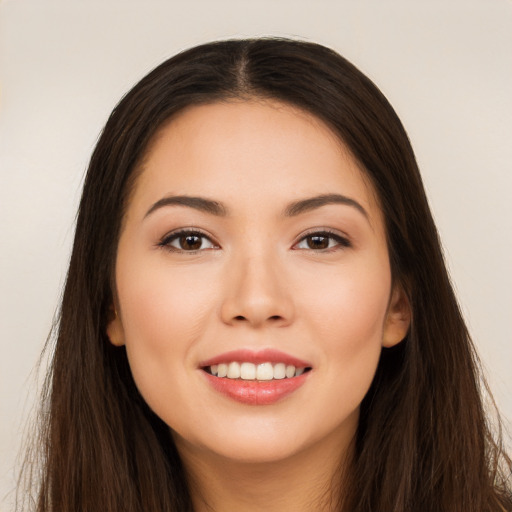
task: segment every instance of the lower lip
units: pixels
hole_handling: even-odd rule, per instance
[[[309,371],[297,377],[281,379],[276,379],[269,381],[262,381],[222,378],[216,377],[204,371],[203,372],[209,383],[216,391],[238,402],[248,405],[271,405],[281,400],[295,391],[304,384],[310,373]]]

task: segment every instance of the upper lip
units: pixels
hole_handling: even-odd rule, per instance
[[[311,367],[311,364],[306,361],[300,359],[283,352],[276,349],[267,349],[256,351],[248,349],[238,349],[220,354],[199,363],[199,367],[204,367],[232,362],[249,362],[254,364],[271,363],[283,363],[287,365],[292,365],[298,368],[304,368]]]

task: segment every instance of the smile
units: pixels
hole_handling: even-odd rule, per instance
[[[205,367],[204,370],[212,375],[220,378],[248,380],[265,381],[287,379],[299,376],[311,368],[305,367],[299,367],[281,362],[277,363],[266,362],[258,364],[250,362],[238,362],[234,361],[229,363],[221,363]]]
[[[246,405],[271,405],[283,399],[298,390],[310,378],[312,366],[307,362],[273,349],[268,349],[262,351],[238,350],[222,354],[201,363],[200,368],[211,388],[225,397]]]

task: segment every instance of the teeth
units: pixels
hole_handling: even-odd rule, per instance
[[[268,381],[273,379],[273,368],[271,363],[264,363],[258,365],[256,374],[257,380],[261,380]]]
[[[279,363],[274,366],[273,371],[273,378],[276,379],[282,379],[286,377],[286,365],[283,363]]]
[[[237,362],[231,362],[228,367],[227,376],[228,378],[232,379],[236,379],[240,378],[240,364]]]
[[[226,377],[230,379],[255,380],[262,381],[269,381],[274,379],[278,380],[280,379],[296,377],[302,375],[306,368],[297,368],[292,365],[287,365],[280,363],[273,364],[269,362],[256,365],[249,362],[231,362],[210,366],[210,373],[215,376],[220,377]]]
[[[240,377],[244,380],[254,380],[256,377],[256,366],[251,363],[245,362],[241,364]]]

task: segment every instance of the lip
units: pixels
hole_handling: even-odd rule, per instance
[[[201,371],[208,383],[214,390],[227,397],[245,405],[271,405],[290,395],[303,385],[310,376],[310,371],[296,377],[263,381],[221,378],[212,375],[205,371]],[[220,354],[198,364],[201,370],[205,367],[230,362],[249,362],[254,364],[271,363],[282,363],[300,368],[311,368],[312,364],[275,349],[267,349],[256,351],[245,349],[240,349]]]
[[[304,384],[308,378],[311,372],[307,372],[297,377],[279,379],[268,381],[254,381],[238,379],[219,378],[203,371],[202,373],[214,390],[229,398],[246,405],[271,405],[283,399],[294,392]]]
[[[229,363],[234,361],[239,362],[249,362],[255,364],[260,364],[268,362],[273,364],[278,363],[283,363],[287,365],[292,365],[298,368],[313,367],[310,363],[275,349],[266,349],[258,351],[255,351],[247,349],[239,349],[221,354],[199,363],[199,367],[203,368],[209,366],[224,363]]]

